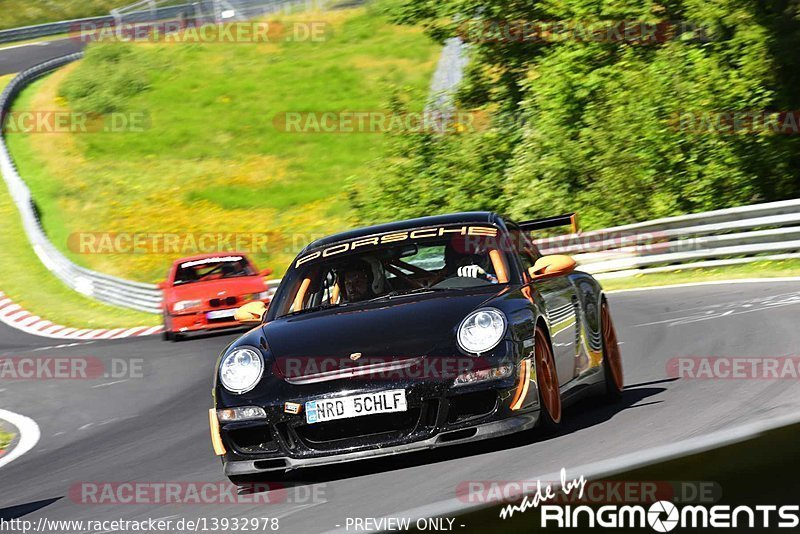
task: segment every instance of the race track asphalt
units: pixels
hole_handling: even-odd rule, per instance
[[[62,348],[47,348],[55,343],[0,328],[0,356],[92,356],[109,363],[112,358],[142,359],[143,378],[48,381],[6,381],[0,384],[0,407],[35,419],[42,432],[40,443],[23,457],[0,469],[0,517],[49,520],[262,517],[280,517],[280,531],[296,533],[324,532],[344,525],[347,517],[382,517],[454,496],[458,485],[468,480],[515,480],[523,474],[545,474],[573,467],[748,423],[800,412],[800,383],[796,380],[701,380],[668,378],[667,365],[672,358],[687,356],[743,356],[755,358],[795,355],[800,344],[800,285],[794,281],[671,288],[609,295],[623,354],[627,386],[621,402],[612,406],[591,398],[565,411],[563,429],[546,439],[535,432],[464,447],[299,472],[289,478],[285,502],[266,504],[87,504],[70,497],[69,490],[80,482],[134,481],[148,482],[225,480],[209,443],[207,413],[215,357],[234,336],[213,336],[176,343],[162,342],[158,337],[97,342]],[[311,503],[303,497],[310,489],[317,493]]]
[[[78,52],[84,48],[85,43],[74,39],[60,39],[62,40],[45,41],[19,45],[10,45],[9,47],[0,49],[0,76],[12,73],[16,73],[46,61]]]

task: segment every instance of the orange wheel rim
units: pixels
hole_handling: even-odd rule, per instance
[[[539,389],[544,406],[553,421],[557,423],[561,421],[561,401],[559,388],[555,368],[553,355],[549,345],[542,335],[537,332],[535,346],[535,355],[537,379]]]
[[[602,322],[602,330],[605,352],[604,357],[607,358],[614,383],[618,390],[622,391],[624,382],[623,375],[622,361],[616,334],[608,307],[604,302],[601,310]]]

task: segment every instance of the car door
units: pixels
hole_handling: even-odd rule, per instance
[[[578,355],[579,347],[577,341],[578,335],[578,297],[574,286],[567,275],[539,280],[533,283],[536,289],[541,295],[545,303],[556,367],[560,386],[576,378],[576,359]],[[528,270],[541,255],[536,247],[524,232],[520,232],[519,237],[514,239],[518,245],[518,254],[522,265],[523,275],[529,280]],[[517,232],[512,229],[512,234]]]
[[[576,368],[576,358],[578,354],[577,333],[577,296],[571,282],[567,276],[561,276],[534,282],[535,287],[539,290],[546,304],[546,310],[550,327],[550,333],[558,376],[559,384],[563,385],[575,378]]]

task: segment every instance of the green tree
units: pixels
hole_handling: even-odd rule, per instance
[[[480,17],[484,30],[502,31],[503,25],[492,26],[489,21],[644,21],[668,23],[658,42],[639,43],[628,40],[563,38],[548,42],[506,42],[495,39],[470,44],[471,65],[459,94],[459,106],[487,111],[495,118],[489,131],[441,137],[415,137],[398,140],[393,161],[368,190],[352,196],[360,218],[369,221],[465,209],[497,209],[521,219],[579,210],[586,227],[599,227],[695,211],[792,197],[800,194],[800,137],[760,131],[739,132],[707,131],[703,120],[731,112],[742,113],[800,109],[800,94],[795,90],[800,62],[800,12],[795,1],[741,2],[730,0],[681,0],[662,2],[568,0],[531,3],[484,0],[454,0],[434,3],[426,0],[410,0],[395,12],[398,19],[425,23],[434,35],[465,34],[465,17]],[[369,202],[359,201],[359,195],[369,195]]]

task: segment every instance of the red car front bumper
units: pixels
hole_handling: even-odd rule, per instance
[[[232,318],[236,308],[212,308],[176,315],[165,313],[165,331],[173,333],[183,333],[243,327],[241,323]],[[222,314],[222,317],[209,317],[209,314]],[[230,317],[224,316],[226,312],[230,312]]]

